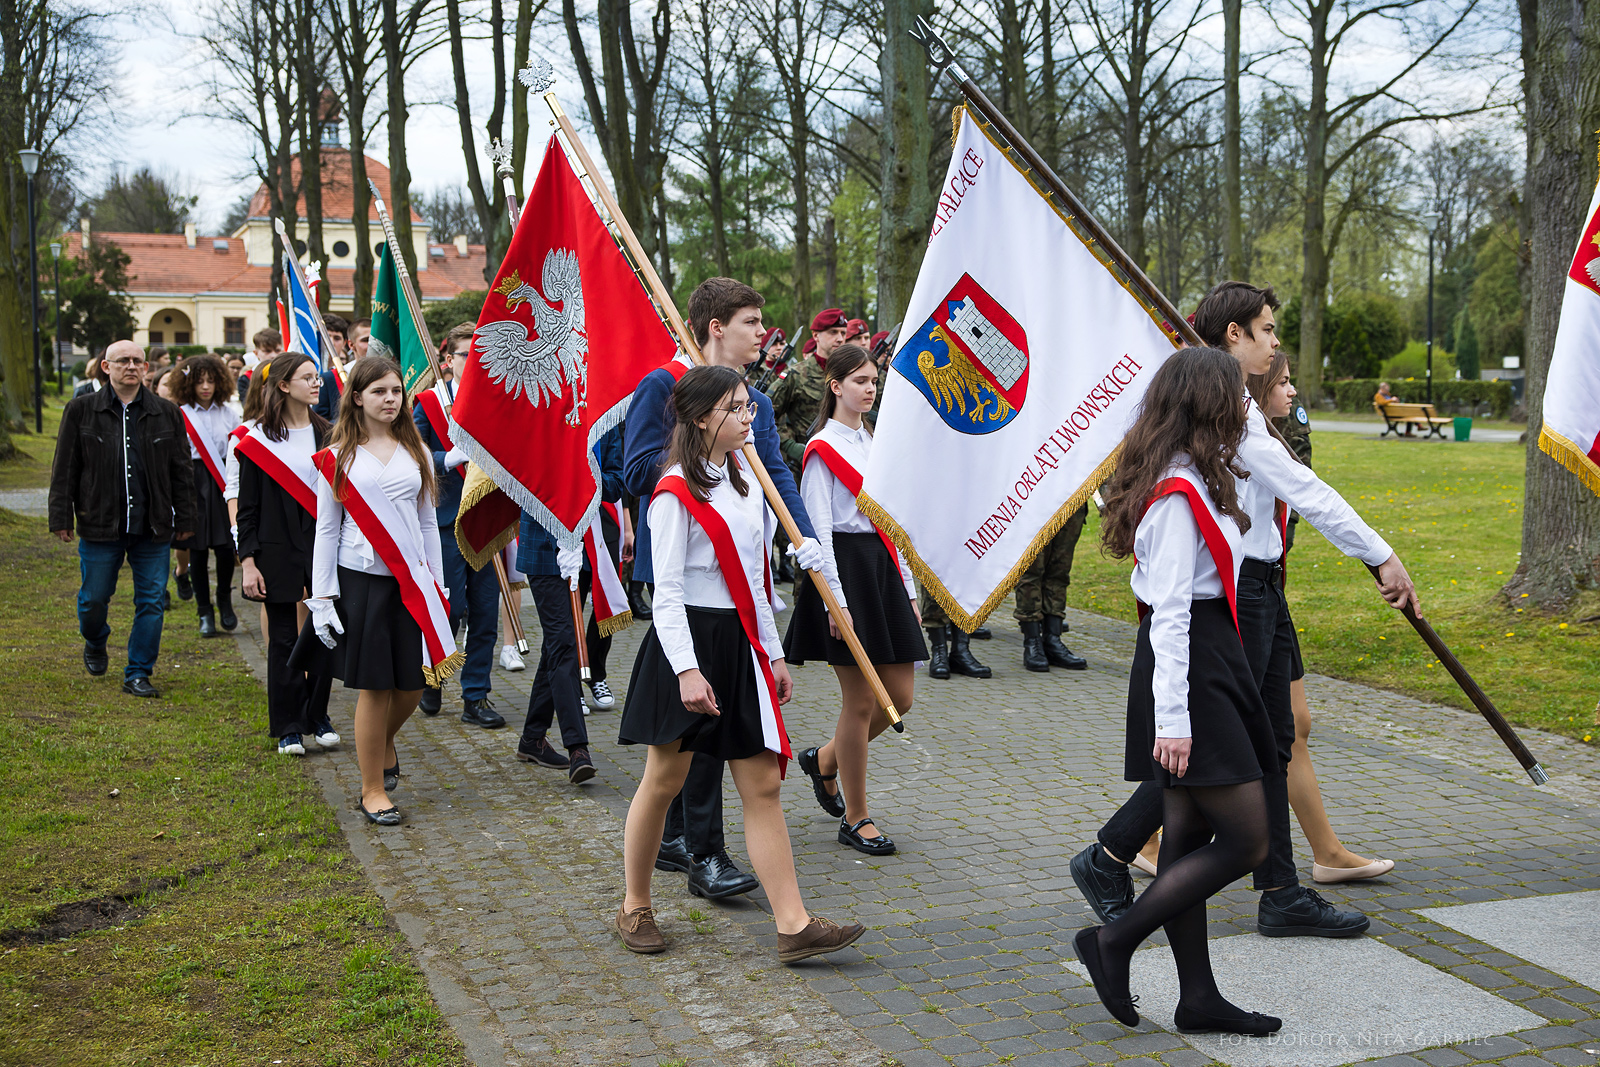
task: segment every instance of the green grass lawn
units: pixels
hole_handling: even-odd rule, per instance
[[[1370,423],[1380,430],[1386,421],[1375,411],[1369,409],[1359,412],[1332,411],[1328,412],[1318,411],[1311,414],[1311,423],[1314,430],[1319,420],[1327,422],[1351,422]],[[1527,430],[1526,421],[1516,421],[1474,416],[1473,421],[1473,430],[1486,429],[1509,430],[1521,433]],[[1451,427],[1446,427],[1445,432],[1448,437],[1451,433]]]
[[[1509,720],[1588,740],[1597,736],[1595,709],[1600,690],[1594,668],[1600,648],[1600,597],[1587,595],[1563,615],[1541,616],[1505,602],[1498,590],[1517,566],[1520,543],[1525,449],[1516,443],[1470,444],[1371,439],[1349,434],[1315,434],[1315,469],[1377,528],[1405,562],[1418,587],[1426,617]],[[1364,565],[1343,556],[1303,521],[1289,560],[1288,596],[1309,670],[1469,709],[1471,705],[1404,618],[1382,602]],[[1072,606],[1133,620],[1134,608],[1126,578],[1132,564],[1106,559],[1098,550],[1098,521],[1092,508],[1067,598]]]
[[[300,766],[271,752],[262,689],[245,668],[232,639],[200,640],[188,604],[170,614],[156,680],[164,698],[142,701],[119,693],[130,606],[127,571],[112,607],[111,671],[92,679],[82,667],[75,617],[77,550],[45,536],[43,522],[0,510],[0,669],[7,680],[0,715],[0,1065],[324,1064],[449,1065],[465,1063],[463,1052],[436,1009],[408,948],[346,847],[332,813]]]
[[[46,391],[43,415],[44,434],[40,435],[32,432],[33,420],[28,418],[28,432],[14,432],[11,439],[20,454],[0,462],[0,490],[39,488],[48,486],[56,439],[63,408],[71,396],[58,398]]]

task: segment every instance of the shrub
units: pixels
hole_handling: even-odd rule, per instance
[[[1436,380],[1433,384],[1434,406],[1439,415],[1471,415],[1481,413],[1484,405],[1489,405],[1491,417],[1504,418],[1511,409],[1512,397],[1510,382],[1503,380]],[[1372,401],[1379,379],[1350,379],[1331,383],[1337,410],[1348,412],[1369,412],[1373,410]],[[1423,380],[1396,379],[1389,378],[1392,390],[1404,402],[1424,402],[1426,384]]]
[[[1379,373],[1380,379],[1392,380],[1414,378],[1420,381],[1426,379],[1427,357],[1426,342],[1413,340],[1402,351],[1384,362]],[[1439,382],[1455,379],[1456,359],[1436,343],[1433,355],[1433,372],[1436,388]]]

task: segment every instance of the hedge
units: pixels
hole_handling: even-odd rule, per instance
[[[1434,380],[1432,393],[1435,409],[1441,415],[1467,415],[1482,414],[1484,405],[1488,405],[1490,415],[1495,418],[1505,418],[1513,403],[1510,383],[1504,380]],[[1348,412],[1369,412],[1373,410],[1372,399],[1377,390],[1379,379],[1350,379],[1329,383],[1336,400],[1336,410]],[[1422,402],[1426,394],[1426,383],[1422,380],[1409,380],[1391,381],[1391,388],[1403,402]]]

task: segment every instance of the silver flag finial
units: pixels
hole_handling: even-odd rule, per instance
[[[512,162],[513,156],[511,148],[496,138],[491,140],[487,154],[496,167],[497,174],[504,176],[512,174]]]
[[[552,65],[545,59],[536,56],[531,58],[527,66],[518,73],[518,79],[534,93],[544,93],[557,79]]]
[[[929,64],[932,68],[930,83],[936,83],[946,70],[955,67],[958,79],[965,76],[955,61],[954,54],[948,45],[925,18],[918,16],[914,27],[907,31],[911,37],[924,47]]]

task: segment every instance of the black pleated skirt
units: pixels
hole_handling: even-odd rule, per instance
[[[399,582],[391,575],[371,575],[339,566],[338,571],[340,598],[335,602],[345,633],[332,654],[332,674],[351,689],[416,691],[424,688],[423,662],[424,648],[421,630],[403,603]]]
[[[928,659],[927,645],[894,561],[877,533],[834,533],[833,540],[835,559],[854,629],[870,661],[876,664],[908,663]],[[820,594],[811,579],[803,577],[784,643],[786,661],[795,666],[818,659],[837,666],[856,666],[856,662],[846,642],[829,634],[828,614]]]
[[[1306,673],[1304,667],[1298,635],[1295,629],[1291,624],[1290,635],[1292,643],[1292,652],[1290,676],[1291,682],[1303,679]]]
[[[760,715],[760,681],[749,643],[735,609],[688,607],[686,611],[699,668],[717,695],[721,714],[714,717],[687,710],[680,699],[679,681],[652,625],[642,642],[636,658],[619,727],[619,744],[667,745],[681,740],[681,750],[705,753],[722,761],[749,758],[766,750]]]
[[[228,513],[222,490],[216,484],[203,460],[196,459],[192,461],[196,503],[196,518],[192,537],[175,546],[186,549],[220,549],[235,550]]]
[[[1271,726],[1225,598],[1194,600],[1192,606],[1190,633],[1189,708],[1193,742],[1187,773],[1179,779],[1162,767],[1152,756],[1156,737],[1153,683],[1155,660],[1149,636],[1150,616],[1141,623],[1129,681],[1124,779],[1131,781],[1154,780],[1164,787],[1230,785],[1262,778],[1264,771],[1277,770],[1279,763]]]

